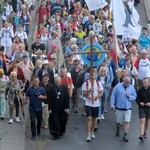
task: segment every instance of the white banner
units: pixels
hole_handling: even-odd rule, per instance
[[[139,15],[134,7],[134,0],[112,0],[111,6],[112,12],[113,10],[113,14],[115,30],[116,35],[123,35],[124,38],[131,38],[138,39],[140,35],[141,31],[141,27],[139,23],[140,19]]]
[[[89,10],[92,11],[103,8],[108,4],[105,0],[85,0],[85,1],[87,5]]]

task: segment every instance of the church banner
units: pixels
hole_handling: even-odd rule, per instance
[[[85,0],[85,1],[87,5],[89,10],[92,11],[99,9],[101,9],[105,7],[108,3],[104,0]]]
[[[118,35],[123,35],[124,38],[131,38],[138,39],[140,35],[141,31],[141,27],[139,23],[140,19],[139,15],[135,8],[134,7],[134,0],[112,0],[111,3],[111,9],[113,14],[115,30],[115,34]]]

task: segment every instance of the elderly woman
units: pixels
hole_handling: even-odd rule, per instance
[[[13,122],[13,112],[15,106],[16,112],[16,122],[20,122],[19,115],[19,110],[20,96],[20,92],[23,90],[21,89],[22,85],[21,83],[17,78],[17,73],[15,72],[11,72],[10,76],[10,80],[6,89],[6,97],[8,101],[9,107],[9,111],[10,117],[9,124],[12,124]]]
[[[97,80],[102,84],[104,91],[103,92],[103,96],[101,98],[101,102],[99,114],[99,119],[104,119],[104,113],[105,107],[107,103],[107,98],[108,100],[111,84],[111,82],[109,76],[107,74],[107,68],[105,67],[101,67],[99,71],[99,73],[97,77]]]
[[[21,68],[22,68],[24,76],[25,76],[25,83],[29,82],[31,79],[32,71],[34,67],[33,63],[29,60],[28,59],[27,55],[25,55],[22,57],[22,61],[17,65]]]
[[[38,74],[40,70],[42,65],[42,61],[41,60],[37,60],[35,64],[35,66],[32,72],[32,74],[31,78],[34,76],[38,76]]]
[[[17,79],[23,82],[25,82],[25,79],[22,68],[21,69],[18,65],[19,62],[16,58],[11,64],[11,66],[8,70],[8,76],[10,76],[11,72],[16,72],[17,74]]]

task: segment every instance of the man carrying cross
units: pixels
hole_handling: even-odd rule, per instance
[[[97,119],[99,112],[99,108],[100,104],[99,100],[103,93],[102,90],[103,92],[103,88],[101,84],[101,83],[96,80],[96,73],[92,71],[90,74],[90,76],[89,80],[88,80],[83,84],[82,89],[83,95],[85,98],[85,106],[87,118],[87,133],[88,133],[86,141],[89,142],[91,141],[91,137],[93,139],[95,139],[94,130],[96,125]]]

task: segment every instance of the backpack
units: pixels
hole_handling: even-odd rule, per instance
[[[86,72],[87,71],[83,71],[79,72],[79,73],[76,80],[77,84],[77,87],[81,87],[83,85],[84,81],[84,76]]]
[[[131,65],[130,72],[133,70],[133,65]],[[126,69],[126,65],[125,66],[124,64],[123,69]]]

